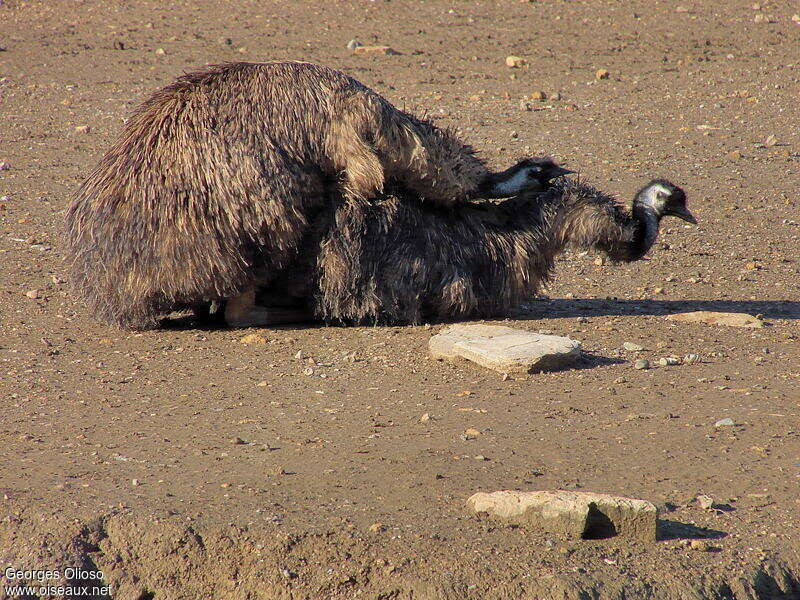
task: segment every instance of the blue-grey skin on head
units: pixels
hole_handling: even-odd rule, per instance
[[[489,198],[501,198],[510,197],[518,194],[522,191],[531,192],[543,192],[549,189],[552,180],[575,172],[558,166],[552,159],[546,158],[534,157],[524,159],[508,169],[499,173],[491,174],[484,184],[483,195]]]

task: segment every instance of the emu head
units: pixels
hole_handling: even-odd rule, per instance
[[[506,197],[518,194],[523,191],[530,192],[543,192],[550,188],[550,181],[573,172],[558,165],[550,158],[532,157],[520,160],[517,164],[502,172],[491,176],[489,192],[493,197]]]
[[[686,195],[683,190],[665,179],[655,179],[638,191],[634,199],[634,204],[653,211],[659,219],[665,216],[674,216],[690,223],[697,224],[697,221],[688,209]]]

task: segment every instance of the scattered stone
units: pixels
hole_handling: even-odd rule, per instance
[[[364,45],[355,39],[351,39],[347,44],[347,48],[352,51]]]
[[[714,425],[716,428],[723,427],[734,426],[735,424],[734,420],[731,418],[724,418],[715,422]]]
[[[35,289],[25,292],[25,296],[30,299],[39,299],[40,297],[40,293],[38,289]]]
[[[690,365],[700,363],[701,359],[699,354],[693,353],[689,353],[684,356],[683,360],[684,364]]]
[[[562,95],[558,92],[556,92],[552,94],[551,93],[549,97],[551,100],[558,101],[562,99]]]
[[[474,459],[481,462],[486,461],[489,459],[483,455],[476,455],[475,457],[474,455]]]
[[[764,146],[769,148],[775,146],[778,142],[777,138],[773,135],[769,135],[764,142]]]
[[[358,54],[366,55],[371,54],[398,55],[401,54],[389,46],[381,45],[370,46],[366,46],[360,45],[353,49],[353,53]]]
[[[502,326],[482,325],[452,325],[431,338],[429,342],[429,350],[433,358],[452,360],[465,359],[501,373],[527,373],[562,368],[575,362],[581,356],[580,343],[565,337],[537,334],[522,330]]]
[[[644,359],[637,359],[634,363],[634,368],[638,370],[646,370],[650,368],[650,363],[648,360]]]
[[[232,46],[233,44],[233,40],[229,37],[221,36],[217,38],[217,42],[221,45],[226,46]]]
[[[141,481],[138,479],[135,478],[131,480],[132,487],[133,486],[137,487],[141,485]]]
[[[631,342],[625,342],[621,345],[625,350],[633,352],[638,352],[644,350],[644,347],[638,344]]]
[[[506,56],[505,63],[509,68],[520,68],[528,65],[528,61],[520,57],[512,55]]]
[[[250,344],[266,344],[267,342],[266,338],[265,338],[259,334],[255,333],[251,333],[244,336],[240,339],[240,343],[249,345]]]
[[[471,428],[467,428],[464,433],[464,434],[467,438],[468,439],[473,439],[482,434],[477,429]]]
[[[368,527],[368,531],[369,531],[373,533],[378,533],[386,531],[386,528],[383,523],[379,522],[375,522],[377,523],[374,523]]]
[[[6,162],[0,162],[0,171],[9,170],[11,167],[10,163]]]
[[[764,326],[764,322],[760,319],[744,313],[734,313],[703,311],[696,311],[692,312],[671,314],[666,316],[666,319],[674,321],[692,323],[703,323],[715,325],[722,325],[734,327],[753,328],[760,328]]]
[[[467,504],[474,513],[487,513],[505,522],[538,529],[572,538],[597,539],[617,535],[649,542],[656,540],[657,520],[657,508],[647,501],[604,494],[558,490],[524,492],[507,490],[488,493],[476,493],[468,499]]]
[[[431,418],[429,413],[423,413],[419,420],[421,423],[425,423],[430,421]]]
[[[547,94],[543,91],[536,91],[531,94],[531,99],[534,100],[539,101],[543,101],[547,99]]]
[[[609,71],[605,69],[598,69],[595,73],[595,79],[597,80],[601,80],[608,79],[610,75]]]
[[[704,509],[710,509],[714,504],[713,498],[707,495],[699,495],[695,498],[699,506]]]
[[[519,106],[520,110],[526,111],[530,111],[534,109],[533,108],[532,105],[528,102],[524,100],[521,100]]]
[[[708,552],[712,550],[712,548],[707,541],[703,540],[692,540],[689,546],[691,550],[702,552]]]
[[[679,359],[672,357],[663,357],[659,359],[659,365],[664,366],[674,366],[680,364]]]
[[[85,134],[91,132],[91,126],[87,125],[79,125],[81,126],[76,126],[74,129],[75,133],[80,134]]]
[[[738,159],[742,158],[743,154],[742,153],[739,149],[735,149],[727,154],[728,159]]]
[[[235,445],[243,445],[247,443],[245,440],[240,437],[236,437],[232,438],[231,443]]]
[[[279,475],[284,475],[287,473],[283,466],[279,465],[276,465],[268,472],[272,475],[281,476]]]
[[[162,48],[157,48],[154,53],[157,55],[165,55],[166,53],[164,49]]]
[[[655,287],[653,291],[654,291],[654,294],[664,294],[665,292],[664,288],[660,287]]]

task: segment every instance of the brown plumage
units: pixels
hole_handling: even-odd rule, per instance
[[[291,262],[311,216],[332,193],[354,203],[380,195],[386,183],[403,187],[411,197],[428,204],[452,206],[476,194],[509,196],[526,181],[524,167],[495,174],[451,133],[397,109],[369,88],[337,71],[306,63],[230,63],[187,75],[152,95],[133,113],[122,134],[81,187],[66,216],[66,240],[74,290],[85,299],[98,318],[124,328],[143,329],[156,326],[161,315],[178,309],[230,298],[227,317],[232,324],[256,324],[265,317],[251,306],[254,286]]]
[[[564,180],[543,194],[525,193],[501,203],[465,204],[452,211],[440,211],[405,196],[390,195],[369,203],[347,203],[319,217],[298,261],[267,289],[265,304],[282,297],[282,306],[306,307],[313,317],[331,321],[418,323],[425,320],[443,320],[501,315],[533,296],[550,277],[556,256],[567,246],[600,250],[616,261],[634,261],[645,255],[657,237],[660,218],[670,214],[693,222],[683,191],[664,180],[654,180],[638,192],[629,210],[622,207],[611,197],[583,183]]]

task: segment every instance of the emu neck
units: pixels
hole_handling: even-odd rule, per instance
[[[635,201],[632,207],[632,212],[634,216],[641,224],[643,231],[642,246],[643,244],[643,256],[652,246],[658,237],[659,231],[660,216],[653,206],[648,204]]]

